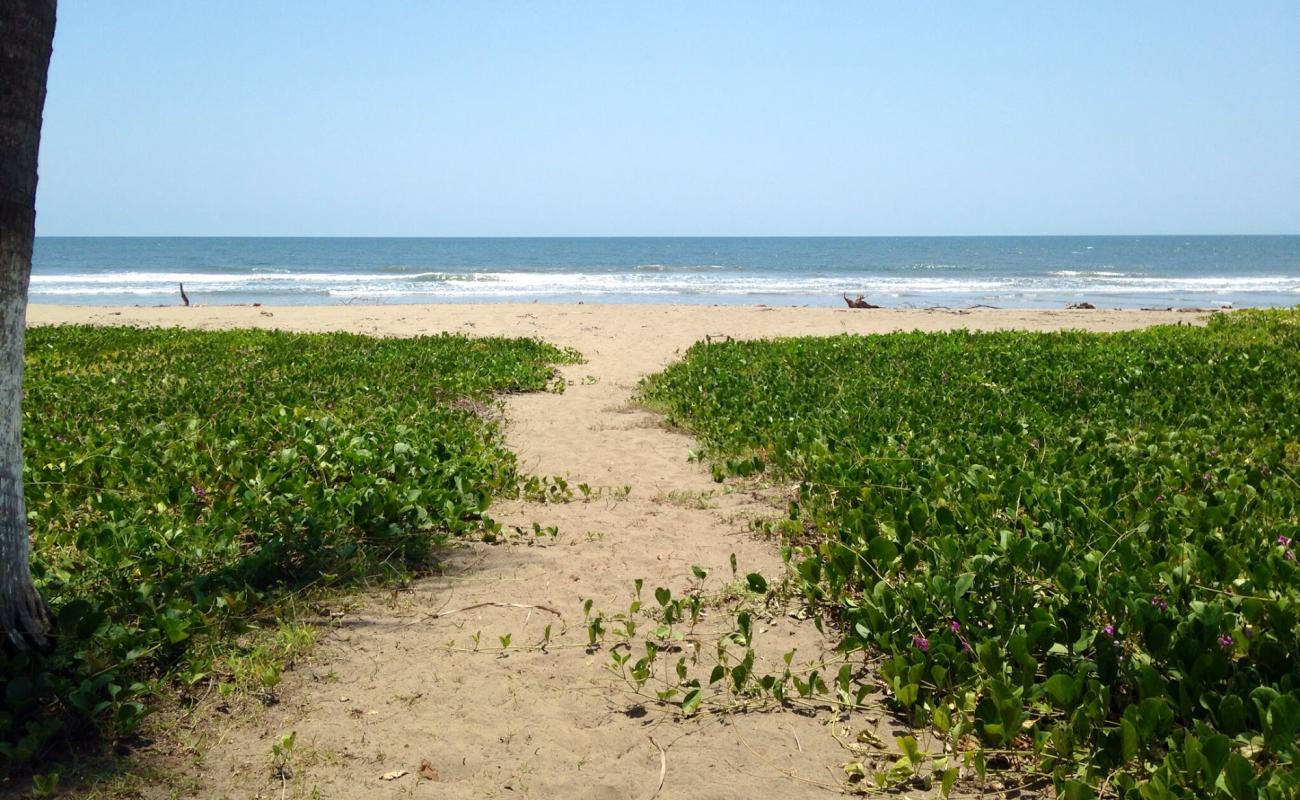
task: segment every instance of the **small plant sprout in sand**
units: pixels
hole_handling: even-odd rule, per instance
[[[272,744],[270,758],[273,777],[281,781],[282,783],[293,777],[292,762],[296,745],[296,731],[292,731]]]
[[[613,615],[614,628],[605,626],[606,616],[593,611],[587,602],[590,641],[608,646],[610,670],[637,700],[640,707],[654,704],[686,718],[785,709],[832,714],[837,719],[850,712],[877,711],[879,707],[867,705],[868,696],[881,690],[864,664],[850,661],[848,655],[796,665],[794,650],[786,651],[772,673],[760,668],[756,648],[758,633],[753,610],[743,609],[730,613],[731,627],[707,634],[698,627],[703,606],[719,607],[704,592],[708,571],[698,566],[692,567],[692,583],[685,597],[677,597],[667,586],[654,589],[654,603],[647,607],[640,603],[642,582],[634,582],[634,599],[626,614]],[[871,729],[863,729],[855,742],[840,742],[853,757],[844,767],[844,788],[858,791],[868,786],[887,791],[935,787],[946,797],[960,776],[977,777],[977,754],[971,751],[958,758],[952,744],[919,743],[914,736],[897,737],[897,748],[889,748]],[[760,610],[776,598],[766,578],[757,572],[746,574],[742,584],[759,597]],[[635,624],[638,616],[649,623],[644,627]]]

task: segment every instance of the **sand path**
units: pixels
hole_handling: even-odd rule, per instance
[[[749,533],[749,519],[772,513],[772,502],[742,488],[714,483],[702,466],[690,460],[693,439],[664,429],[656,415],[634,406],[637,381],[675,359],[688,345],[708,335],[759,336],[956,327],[1088,328],[1110,330],[1190,317],[1132,312],[848,312],[840,310],[510,305],[303,309],[80,309],[34,306],[33,322],[80,321],[353,330],[397,336],[439,331],[535,336],[582,351],[588,363],[563,368],[565,393],[518,395],[506,399],[507,437],[526,470],[590,485],[598,496],[564,503],[507,502],[490,512],[512,533],[497,544],[476,543],[455,549],[442,576],[421,581],[409,590],[372,597],[325,632],[311,662],[296,669],[278,706],[221,723],[188,771],[200,796],[650,798],[831,797],[850,758],[830,733],[867,726],[888,738],[894,732],[887,715],[861,715],[849,721],[784,712],[710,716],[686,721],[639,701],[607,671],[608,650],[587,651],[582,600],[611,612],[627,608],[636,578],[681,592],[690,584],[692,564],[708,568],[710,592],[732,579],[728,559],[734,553],[742,572],[782,573],[776,544]],[[793,646],[808,656],[831,647],[810,625],[777,612],[759,622],[758,650],[769,662]],[[291,780],[276,779],[269,765],[271,745],[289,731],[297,732]],[[557,527],[559,536],[534,536],[533,524]],[[418,777],[424,761],[437,771],[436,781]],[[553,647],[534,650],[550,624]],[[498,652],[507,633],[512,648]]]

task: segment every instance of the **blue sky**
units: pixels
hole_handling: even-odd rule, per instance
[[[1294,2],[992,3],[576,2],[101,2],[62,0],[45,116],[37,233],[49,235],[874,235],[878,234],[1300,233],[1300,6]]]

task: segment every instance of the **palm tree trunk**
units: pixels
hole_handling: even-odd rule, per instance
[[[29,564],[30,545],[22,482],[21,410],[26,308],[34,235],[38,145],[55,21],[55,0],[0,0],[0,638],[18,649],[46,646],[49,614],[32,581]]]

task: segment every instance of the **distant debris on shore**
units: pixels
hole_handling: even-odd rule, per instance
[[[1162,311],[1166,312],[1189,313],[1215,313],[1230,310],[1234,307],[1230,304],[1216,307],[1143,307],[1138,310],[1148,312],[1157,312]]]
[[[1095,310],[1096,306],[1088,302],[1081,302],[1077,303],[1071,303],[1066,306],[1067,309],[1090,310]]]
[[[882,307],[878,305],[872,304],[865,300],[864,296],[860,294],[854,299],[850,299],[847,295],[843,295],[843,298],[849,308],[860,309],[877,309]]]

